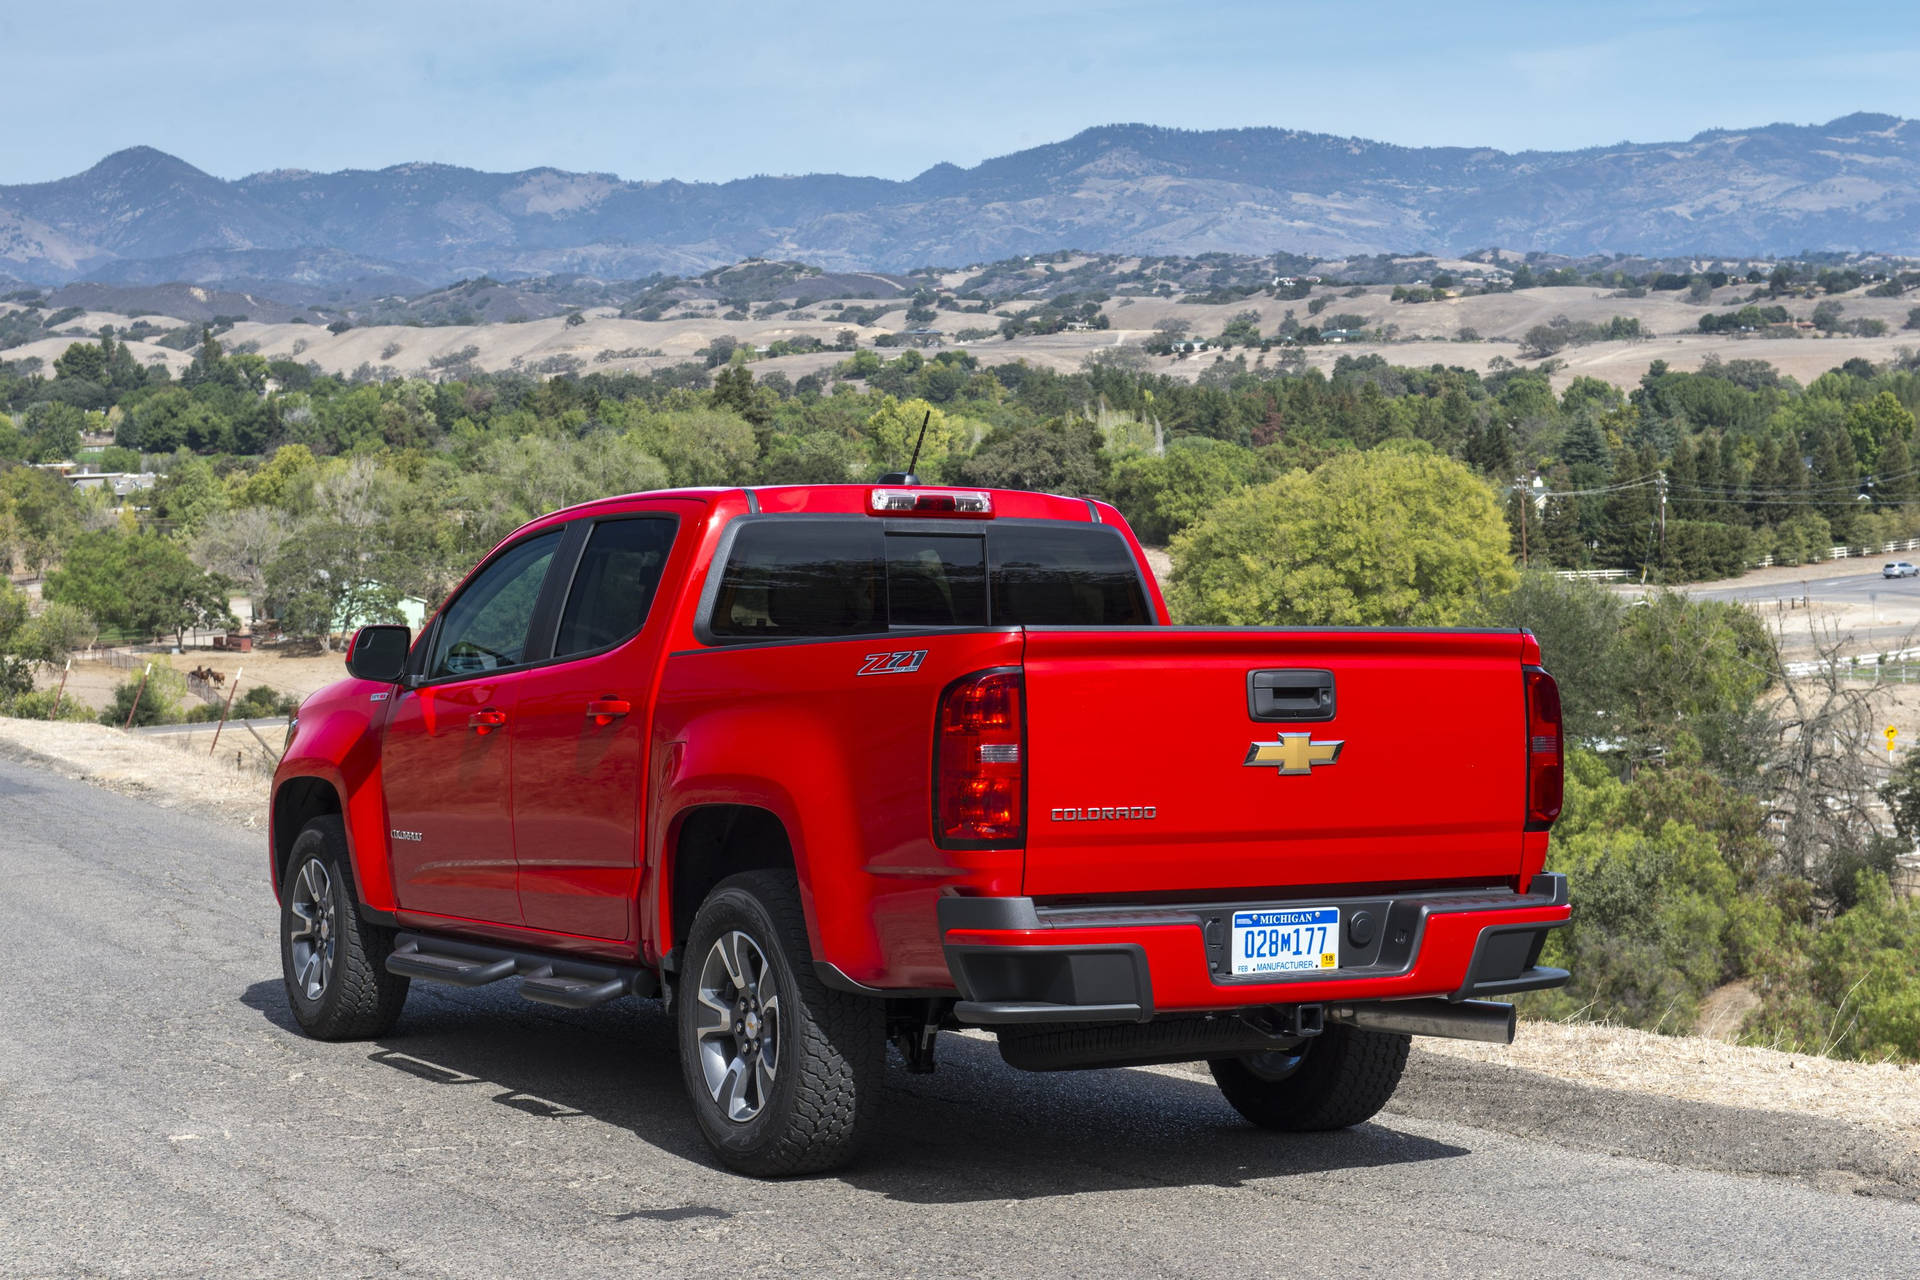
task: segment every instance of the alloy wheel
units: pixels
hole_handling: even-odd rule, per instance
[[[288,924],[294,983],[309,1000],[318,1000],[324,995],[333,966],[336,945],[334,903],[330,873],[318,858],[307,860],[296,877],[290,891],[289,908],[293,918]]]
[[[782,1040],[782,1015],[779,995],[766,954],[748,934],[734,929],[716,939],[703,961],[696,982],[696,1048],[708,1093],[730,1120],[740,1124],[750,1121],[767,1106],[779,1072]]]

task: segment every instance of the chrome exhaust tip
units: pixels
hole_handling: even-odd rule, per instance
[[[1325,1006],[1325,1021],[1363,1029],[1390,1033],[1460,1039],[1499,1044],[1512,1044],[1518,1018],[1513,1005],[1489,1001],[1463,1001],[1455,1004],[1441,999],[1420,999],[1414,1000]]]

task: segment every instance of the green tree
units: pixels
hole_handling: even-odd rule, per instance
[[[1593,582],[1565,581],[1546,571],[1523,573],[1512,591],[1483,599],[1470,613],[1469,620],[1479,625],[1532,630],[1541,647],[1543,665],[1554,674],[1560,688],[1565,731],[1575,741],[1597,741],[1615,732],[1614,709],[1621,704],[1625,683],[1635,675],[1625,665],[1621,634],[1626,607],[1620,596]]]
[[[70,460],[79,452],[86,415],[73,405],[55,401],[41,401],[30,406],[25,417],[25,444],[28,461],[45,462]],[[98,350],[90,345],[85,349]]]
[[[106,530],[79,534],[66,551],[60,568],[47,576],[44,598],[76,606],[103,624],[137,635],[154,636],[171,632],[182,643],[186,630],[200,626],[237,626],[228,609],[229,582],[196,566],[179,543],[155,534],[132,535]]]
[[[105,381],[108,361],[112,353],[100,344],[75,342],[54,362],[56,376],[63,379],[75,379],[98,383]],[[113,346],[109,337],[106,346]]]
[[[1148,543],[1162,546],[1241,487],[1272,476],[1260,456],[1250,449],[1204,437],[1185,437],[1169,443],[1162,455],[1142,453],[1123,457],[1114,463],[1108,491],[1138,536]]]
[[[288,537],[264,573],[266,593],[284,629],[291,634],[315,638],[330,650],[334,633],[362,624],[401,621],[397,608],[402,592],[394,583],[398,569],[390,550],[367,536],[363,530],[335,520],[316,518],[303,523]]]
[[[953,469],[958,483],[994,488],[1025,489],[1082,496],[1103,492],[1109,463],[1101,449],[1103,438],[1097,427],[1083,418],[1053,418],[1031,426],[997,428],[986,436],[977,450]]]
[[[1891,439],[1909,440],[1915,424],[1915,415],[1904,406],[1891,390],[1882,390],[1870,399],[1857,401],[1847,407],[1846,428],[1856,459],[1864,471],[1871,472],[1886,470],[1880,463],[1881,451]]]
[[[875,456],[889,470],[906,470],[925,421],[925,437],[916,466],[917,475],[936,483],[946,475],[950,459],[957,463],[971,448],[974,424],[967,419],[956,417],[922,399],[898,400],[887,394],[867,420],[867,431],[873,442]]]
[[[235,506],[260,506],[284,509],[295,507],[298,499],[313,482],[318,472],[318,462],[309,448],[301,444],[290,444],[278,448],[267,462],[242,482],[235,497]]]
[[[0,652],[16,652],[16,644],[19,633],[28,620],[30,612],[28,597],[7,578],[0,576]]]
[[[98,626],[84,610],[68,603],[53,601],[45,605],[40,614],[30,619],[14,634],[13,649],[28,658],[50,665],[62,664],[73,653],[91,647],[98,634]]]
[[[751,423],[732,411],[709,408],[691,408],[638,414],[629,419],[632,443],[664,464],[671,484],[684,486],[736,484],[748,478],[760,449]]]
[[[1203,624],[1451,625],[1459,621],[1479,598],[1508,591],[1518,579],[1507,554],[1508,532],[1492,490],[1460,463],[1402,446],[1334,458],[1313,472],[1296,471],[1234,496],[1174,539],[1173,609],[1181,622]]]
[[[184,536],[190,536],[212,518],[226,511],[229,501],[227,489],[205,458],[177,458],[170,464],[166,475],[153,487],[151,504],[153,514]]]

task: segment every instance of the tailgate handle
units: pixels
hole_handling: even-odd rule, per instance
[[[1306,722],[1331,720],[1335,713],[1335,690],[1333,672],[1321,669],[1277,669],[1250,671],[1247,682],[1248,713],[1253,720],[1265,722]]]

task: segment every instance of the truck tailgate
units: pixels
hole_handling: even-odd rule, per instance
[[[1223,890],[1311,890],[1353,885],[1491,883],[1514,878],[1521,868],[1527,780],[1521,636],[1516,632],[1114,629],[1028,630],[1024,660],[1027,725],[1028,824],[1023,891],[1032,896],[1180,895]],[[1264,700],[1265,714],[1313,714],[1322,672],[1331,676],[1333,717],[1290,722],[1255,719],[1250,675],[1281,688],[1279,708]]]

